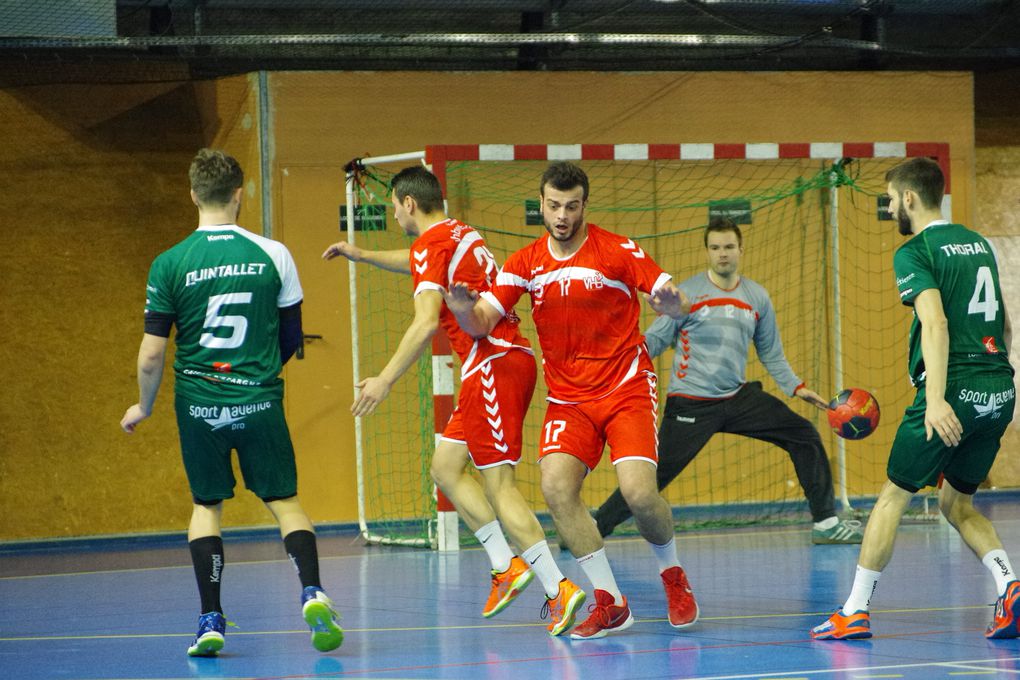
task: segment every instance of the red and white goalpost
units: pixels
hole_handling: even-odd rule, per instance
[[[659,187],[652,202],[673,208],[678,201],[667,200],[668,183],[711,166],[716,174],[706,173],[721,189],[706,189],[705,203],[711,203],[712,191],[729,192],[727,176],[747,174],[745,167],[761,168],[792,162],[808,168],[854,159],[855,163],[887,167],[900,159],[923,156],[935,159],[944,171],[947,182],[943,213],[951,215],[950,152],[948,144],[905,142],[808,142],[800,143],[570,144],[492,144],[427,146],[424,151],[356,160],[360,168],[389,168],[390,175],[406,165],[424,162],[440,180],[455,216],[480,228],[501,261],[516,247],[508,244],[504,253],[490,242],[514,227],[485,224],[489,217],[475,217],[483,201],[499,202],[499,195],[506,195],[508,225],[524,223],[522,216],[514,212],[513,202],[537,197],[537,184],[541,171],[534,162],[561,160],[575,161],[587,168],[598,168],[598,176],[592,175],[592,202],[604,197],[603,184],[612,184],[619,195],[646,180],[627,177],[630,166],[642,168],[641,173],[654,164]],[[841,201],[841,186],[837,181],[828,191],[828,198],[811,197],[827,210],[824,239],[828,242],[827,253],[820,250],[806,256],[827,260],[831,269],[830,315],[821,321],[828,326],[832,339],[831,375],[824,378],[834,394],[844,387],[845,355],[855,356],[857,341],[849,349],[844,345],[846,304],[854,303],[854,291],[843,287],[848,274],[840,270],[847,257],[840,250],[848,238],[863,230],[865,212],[873,216],[875,209],[862,198],[885,190],[873,176],[868,178],[871,193],[859,193]],[[429,522],[427,536],[396,538],[374,530],[372,513],[365,508],[377,485],[366,483],[368,468],[384,463],[384,458],[367,454],[361,420],[356,418],[359,509],[359,525],[366,540],[432,546],[444,550],[457,550],[460,541],[456,513],[441,493],[436,495],[436,516]],[[431,368],[435,440],[453,409],[454,363],[446,337],[438,337],[433,342]],[[359,304],[365,304],[365,283],[360,283],[356,267],[352,265],[349,272],[355,383],[360,379],[361,366],[367,359],[377,371],[383,358],[369,358],[378,343],[367,349],[359,339]],[[379,200],[358,195],[364,183],[355,172],[347,172],[347,236],[352,242],[363,236],[355,233],[355,205]],[[845,441],[838,439],[836,491],[845,509],[851,506]],[[527,165],[531,184],[514,185],[512,164]],[[474,187],[464,168],[482,175],[489,172],[484,189]],[[521,236],[518,248],[542,232],[531,226]],[[666,257],[659,264],[685,278],[680,266]],[[786,329],[791,319],[783,318],[780,327],[785,345],[789,340]],[[533,488],[529,495],[538,509],[545,507]],[[848,226],[846,199],[855,203]],[[684,212],[669,219],[678,222],[691,221]],[[542,400],[538,392],[531,409],[542,409]],[[679,174],[667,176],[661,169],[675,166]],[[645,207],[643,213],[665,212],[667,208]],[[677,262],[688,262],[690,256],[682,254]],[[417,418],[419,414],[405,412],[404,417]],[[818,275],[829,281],[830,271]],[[693,243],[701,237],[683,237]],[[799,266],[795,259],[786,268]],[[524,460],[534,459],[526,451]],[[779,465],[789,464],[777,458]],[[778,221],[791,218],[785,214]],[[781,233],[780,240],[790,235]]]

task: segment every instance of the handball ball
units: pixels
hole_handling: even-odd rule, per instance
[[[880,413],[879,404],[872,394],[862,389],[850,388],[842,391],[829,402],[828,418],[829,424],[835,433],[844,439],[855,440],[863,439],[872,433],[877,427],[879,423]]]

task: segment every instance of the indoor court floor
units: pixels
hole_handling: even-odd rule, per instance
[[[858,551],[856,546],[811,546],[809,526],[686,533],[679,537],[680,556],[702,610],[698,624],[675,632],[665,620],[664,598],[651,552],[640,538],[612,539],[606,545],[621,588],[628,595],[637,623],[628,630],[599,640],[579,641],[549,637],[539,616],[544,594],[537,580],[501,615],[486,621],[479,613],[488,591],[487,560],[478,548],[451,554],[404,548],[365,546],[353,535],[327,534],[319,540],[323,583],[342,613],[346,639],[337,651],[322,655],[312,648],[299,611],[299,584],[278,540],[227,537],[223,597],[227,618],[234,622],[219,659],[189,659],[185,653],[197,625],[197,595],[184,538],[129,549],[117,542],[31,548],[0,545],[0,678],[11,680],[165,678],[424,678],[681,679],[1020,678],[1020,640],[988,641],[983,635],[995,596],[991,576],[945,522],[905,525],[873,602],[873,640],[817,643],[807,636],[849,593]],[[1015,564],[1020,563],[1020,500],[1013,494],[984,501]],[[569,553],[558,557],[564,572],[586,588],[587,582]]]

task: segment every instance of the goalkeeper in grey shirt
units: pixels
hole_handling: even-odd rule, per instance
[[[818,432],[809,421],[792,411],[784,402],[764,392],[760,382],[744,382],[749,343],[753,342],[760,360],[783,391],[825,410],[828,404],[818,394],[806,388],[791,369],[784,355],[771,301],[764,287],[738,273],[743,241],[739,227],[727,218],[712,218],[703,235],[710,269],[679,284],[692,303],[691,312],[680,320],[661,315],[645,332],[646,346],[653,357],[674,346],[675,352],[665,410],[660,428],[657,476],[660,491],[681,473],[716,432],[742,435],[773,443],[788,452],[810,507],[814,523],[812,542],[818,544],[840,544],[861,543],[860,522],[841,520],[836,515],[831,469]],[[594,516],[601,534],[606,537],[631,514],[618,489],[597,510]]]

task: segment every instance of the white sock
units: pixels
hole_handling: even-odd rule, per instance
[[[1000,597],[1005,594],[1007,585],[1012,581],[1017,579],[1006,553],[1002,548],[988,552],[982,559],[982,563],[989,569],[995,580],[996,586]]]
[[[521,556],[538,577],[543,586],[547,597],[552,598],[556,597],[559,591],[559,584],[564,576],[552,556],[547,542],[542,540],[524,551]]]
[[[474,534],[485,550],[490,560],[494,572],[501,573],[507,570],[514,555],[505,538],[498,520],[494,520],[477,530]]]
[[[814,523],[813,528],[817,530],[824,531],[829,529],[837,525],[839,522],[839,518],[835,515],[824,520]]]
[[[676,566],[680,566],[675,545],[675,537],[671,537],[668,543],[663,545],[659,545],[649,542],[658,564],[660,574],[668,569]]]
[[[593,553],[576,559],[595,589],[603,590],[611,594],[617,604],[622,603],[622,594],[617,585],[604,548]]]
[[[856,571],[853,587],[850,595],[842,609],[843,615],[849,615],[859,611],[869,611],[871,598],[877,586],[881,572],[866,569],[858,565]]]

